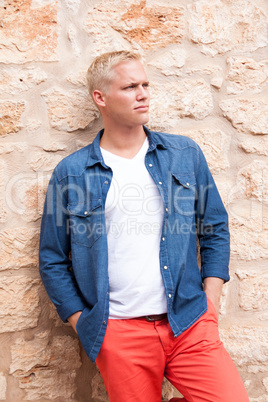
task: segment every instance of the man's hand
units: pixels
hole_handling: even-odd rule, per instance
[[[224,281],[220,278],[212,277],[208,277],[204,279],[204,290],[208,297],[212,302],[217,312],[217,315],[219,312],[219,304],[222,288]]]
[[[68,320],[71,325],[77,334],[76,325],[77,323],[79,318],[82,313],[82,311],[79,311],[75,313],[68,318]]]

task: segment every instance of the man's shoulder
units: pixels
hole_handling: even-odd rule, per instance
[[[61,160],[56,167],[54,171],[59,181],[70,175],[75,176],[79,176],[82,174],[86,167],[88,159],[90,147],[91,147],[91,144],[88,145],[72,153]]]
[[[194,148],[196,150],[200,149],[199,148],[198,144],[192,139],[184,135],[178,134],[174,134],[162,132],[158,132],[150,130],[152,135],[156,140],[158,144],[162,144],[165,147],[169,148],[169,147],[173,148],[182,149],[190,147]]]

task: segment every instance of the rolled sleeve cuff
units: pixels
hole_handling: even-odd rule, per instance
[[[82,311],[86,306],[85,305],[79,297],[75,298],[77,299],[72,299],[64,301],[61,305],[57,307],[57,311],[59,315],[63,322],[67,322],[67,320],[70,316],[78,311]]]
[[[215,277],[220,278],[224,280],[224,282],[228,282],[230,279],[229,272],[229,268],[228,266],[212,264],[205,264],[201,269],[202,280],[203,280],[208,277]]]

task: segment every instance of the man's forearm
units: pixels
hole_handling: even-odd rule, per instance
[[[68,318],[68,322],[69,322],[77,334],[76,325],[77,323],[79,318],[82,313],[82,311],[78,311],[72,315]]]
[[[218,314],[219,311],[219,305],[222,289],[223,284],[224,282],[221,278],[213,277],[208,277],[204,279],[204,290],[207,295],[214,305]]]

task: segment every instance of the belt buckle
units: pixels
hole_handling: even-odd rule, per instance
[[[155,319],[153,317],[149,316],[145,316],[146,321],[151,322],[155,321]]]

